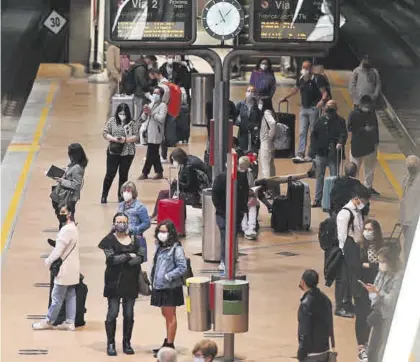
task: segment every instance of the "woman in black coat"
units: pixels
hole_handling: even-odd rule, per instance
[[[120,302],[122,299],[123,313],[123,352],[126,354],[135,354],[131,346],[131,338],[134,322],[134,304],[139,292],[139,279],[140,265],[143,259],[141,250],[128,233],[128,216],[123,213],[119,212],[113,217],[113,230],[100,243],[98,247],[104,251],[106,258],[104,297],[108,298],[108,311],[105,326],[107,337],[107,354],[110,356],[116,356],[115,342],[116,320],[119,314]]]

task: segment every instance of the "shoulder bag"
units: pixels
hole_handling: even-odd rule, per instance
[[[146,271],[142,271],[141,267],[140,265],[139,272],[139,284],[138,282],[139,288],[139,294],[145,296],[150,296],[151,294],[151,283],[149,279]]]
[[[73,251],[77,243],[75,243],[75,244],[71,250],[63,260],[61,257],[54,261],[50,266],[50,270],[51,274],[54,278],[57,277],[58,274],[63,263]]]

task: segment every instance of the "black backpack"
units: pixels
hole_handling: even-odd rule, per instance
[[[338,244],[337,229],[337,214],[335,213],[334,215],[326,219],[320,223],[318,237],[321,249],[325,251]],[[354,220],[354,216],[351,210],[347,208],[341,208],[350,211],[350,216],[349,227],[353,227]]]
[[[129,95],[135,94],[134,93],[136,89],[135,70],[140,66],[145,66],[141,64],[137,64],[132,67],[124,74],[123,79],[123,91],[122,93]]]

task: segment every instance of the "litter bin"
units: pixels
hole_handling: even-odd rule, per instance
[[[202,256],[204,261],[209,262],[220,262],[221,246],[220,236],[220,232],[216,222],[215,209],[212,200],[212,188],[208,188],[203,190],[202,197],[202,217],[203,221],[202,223],[203,227],[202,250]]]
[[[192,331],[201,332],[210,330],[212,321],[211,317],[210,302],[209,296],[210,290],[210,279],[206,277],[193,277],[187,279],[186,283],[187,289],[186,303],[188,318],[188,328]]]
[[[207,127],[206,107],[206,103],[209,101],[213,102],[213,93],[215,85],[214,74],[198,73],[192,73],[191,76],[191,95],[192,93],[191,102],[191,118],[193,126]]]
[[[219,280],[214,283],[214,331],[222,333],[244,333],[248,331],[249,325],[249,282],[242,280]]]

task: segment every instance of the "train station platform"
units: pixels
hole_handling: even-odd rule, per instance
[[[106,360],[106,338],[103,325],[107,304],[102,295],[105,264],[103,252],[96,247],[109,230],[117,207],[115,181],[110,194],[109,204],[100,205],[102,183],[105,172],[106,144],[102,137],[102,130],[106,120],[108,92],[107,84],[91,84],[86,79],[57,76],[38,78],[14,137],[6,152],[2,165],[2,306],[2,343],[1,356],[4,361],[63,361],[97,362]],[[269,215],[262,207],[259,218],[261,229],[257,242],[239,238],[240,257],[238,269],[247,275],[250,282],[250,325],[248,334],[236,335],[236,354],[244,361],[262,362],[266,361],[287,362],[296,361],[297,341],[297,311],[302,293],[298,287],[303,270],[314,267],[322,276],[323,254],[317,242],[318,225],[327,216],[319,209],[312,210],[312,229],[308,232],[292,232],[280,235],[272,234],[269,225]],[[86,326],[73,333],[54,331],[32,331],[31,324],[46,314],[48,302],[49,273],[42,260],[51,250],[45,239],[55,237],[56,218],[48,196],[53,183],[43,174],[51,164],[67,165],[67,144],[77,141],[84,146],[89,160],[80,202],[77,207],[77,220],[79,224],[81,269],[89,289],[87,301]],[[372,201],[370,217],[377,219],[381,224],[385,235],[389,235],[398,216],[404,158],[392,136],[381,121],[380,130],[379,164],[375,172],[375,187],[382,195]],[[165,326],[159,310],[150,306],[149,298],[140,297],[135,306],[135,324],[132,341],[136,354],[133,358],[121,354],[122,324],[119,317],[117,336],[118,360],[155,361],[149,349],[160,344],[165,335]],[[183,244],[192,264],[195,275],[217,274],[217,264],[204,263],[200,256],[194,254],[201,252],[202,211],[187,208],[187,234]],[[353,362],[357,358],[354,319],[334,318],[336,341],[340,362]],[[128,178],[137,183],[140,200],[152,210],[158,191],[167,187],[166,181],[137,181],[145,153],[145,147],[139,147]],[[188,331],[186,309],[182,306],[178,311],[178,330],[175,344],[180,354],[179,362],[190,361],[192,348],[196,342],[204,337],[202,333]],[[347,85],[349,73],[328,71],[334,98],[338,101],[340,114],[346,118],[352,107]],[[181,145],[189,153],[202,157],[204,150],[205,129],[193,127],[190,145]],[[288,159],[275,160],[278,175],[305,172],[310,164],[295,165]],[[282,98],[292,85],[289,80],[280,79],[274,101]],[[233,83],[231,89],[232,101],[243,99],[246,85]],[[149,247],[149,261],[145,268],[149,269],[154,242],[152,226],[145,234]],[[205,334],[217,342],[222,354],[223,338],[219,335]],[[291,112],[298,113],[298,96],[291,105]],[[320,288],[333,299],[334,289]],[[312,196],[315,190],[315,180],[309,180]]]

